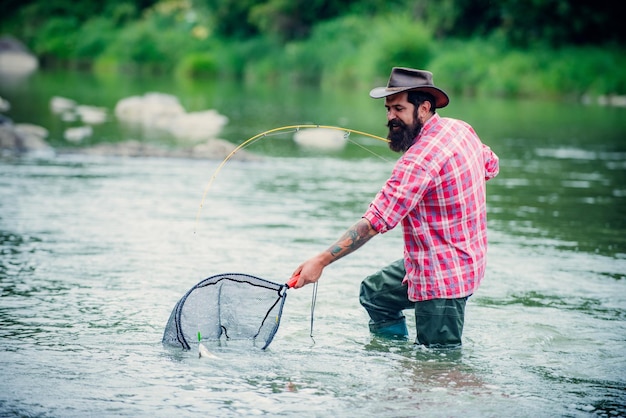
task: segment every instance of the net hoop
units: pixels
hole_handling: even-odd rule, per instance
[[[191,349],[191,344],[197,341],[238,340],[250,340],[261,344],[261,349],[266,349],[272,341],[279,327],[288,287],[286,284],[278,284],[252,275],[240,273],[225,273],[206,278],[195,285],[181,297],[172,311],[164,332],[162,342],[167,345],[178,346],[186,350]]]

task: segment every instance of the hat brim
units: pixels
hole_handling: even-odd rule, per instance
[[[417,87],[396,87],[392,88],[384,87],[379,87],[375,88],[370,91],[370,97],[377,99],[386,97],[408,91],[423,91],[432,94],[435,99],[435,108],[443,108],[449,104],[449,98],[443,90],[433,86],[419,86]]]

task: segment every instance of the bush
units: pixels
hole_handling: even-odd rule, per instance
[[[446,90],[466,95],[476,94],[486,96],[558,98],[572,97],[577,99],[584,94],[596,95],[607,94],[624,94],[626,90],[626,76],[622,70],[626,64],[625,54],[617,50],[594,48],[566,48],[557,50],[547,47],[537,47],[530,50],[511,50],[498,43],[484,40],[445,42],[433,61],[430,69],[435,75],[435,81]]]
[[[33,43],[33,49],[36,54],[46,57],[53,57],[57,59],[70,59],[74,57],[78,36],[75,35],[79,32],[80,26],[78,20],[74,17],[54,17],[45,22],[35,36]]]
[[[280,77],[279,73],[285,72],[285,68],[280,65],[283,60],[282,46],[267,38],[256,38],[245,41],[232,42],[230,41],[222,41],[220,46],[217,47],[216,52],[221,75],[233,76],[239,79],[244,79],[253,82],[262,82],[275,80]]]
[[[597,95],[616,94],[626,94],[626,76],[623,69],[626,64],[623,51],[607,49],[589,48],[567,48],[557,52],[552,52],[549,57],[545,57],[546,67],[542,74],[543,79],[547,88],[555,93],[562,92],[571,93],[579,96],[585,94]]]
[[[315,60],[316,64],[309,64],[310,69],[317,71],[320,82],[325,86],[331,86],[340,85],[352,87],[357,86],[360,82],[358,73],[355,69],[360,67],[361,52],[368,37],[368,32],[371,27],[372,19],[359,16],[346,16],[341,18],[321,23],[316,26],[310,38],[302,43],[302,48],[306,53],[310,60]]]
[[[183,78],[191,78],[195,79],[204,78],[210,78],[215,76],[218,72],[218,67],[216,61],[212,55],[208,53],[193,53],[185,56],[177,65],[175,71],[176,75]]]
[[[432,72],[435,84],[442,87],[446,92],[470,96],[478,94],[487,75],[489,64],[495,61],[501,52],[493,44],[480,40],[470,41],[448,41],[439,45],[438,52],[434,57],[428,69]]]
[[[186,56],[206,51],[209,47],[208,30],[190,9],[190,2],[159,2],[151,8],[147,9],[140,20],[133,21],[121,27],[108,47],[102,55],[108,57],[109,63],[113,57],[122,67],[147,68],[153,71],[166,72],[173,70],[179,63],[189,69],[200,64],[201,57],[190,58],[195,64],[190,61],[182,62]],[[132,13],[131,8],[127,11],[123,10],[125,14]]]
[[[309,39],[298,44],[292,44],[285,49],[286,67],[303,75],[305,80],[321,82],[325,86],[341,85],[355,87],[363,85],[369,85],[377,81],[386,81],[392,66],[406,66],[424,68],[432,58],[432,41],[431,34],[426,28],[407,17],[379,18],[368,18],[360,16],[346,16],[341,18],[318,24]]]
[[[119,61],[123,63],[148,64],[164,64],[168,61],[166,55],[159,49],[160,45],[159,38],[163,35],[147,22],[141,22],[126,27],[120,31],[117,37],[111,45],[106,49],[105,55],[115,57]]]
[[[107,18],[100,17],[98,18],[90,19],[81,26],[79,34],[76,41],[74,56],[78,58],[83,58],[94,59],[101,55],[115,39],[115,29],[112,22]]]
[[[524,52],[514,50],[502,54],[499,60],[489,62],[485,76],[479,86],[480,93],[485,96],[500,97],[512,97],[531,96],[536,95],[540,91],[537,79],[537,74],[541,71],[534,56]]]
[[[369,61],[369,65],[364,65],[361,77],[369,83],[376,79],[386,82],[392,67],[407,67],[424,69],[428,67],[433,55],[433,45],[432,36],[429,30],[419,22],[402,15],[383,19],[376,19],[370,31],[367,42],[361,51]]]

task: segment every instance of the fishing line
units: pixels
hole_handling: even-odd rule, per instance
[[[310,314],[311,318],[310,321],[310,337],[312,340],[315,345],[315,341],[313,337],[314,317],[314,312],[316,303],[318,287],[318,282],[315,282],[313,288],[311,304],[311,309]]]
[[[346,134],[346,139],[351,143],[366,151],[382,160],[386,162],[391,162],[391,160],[390,160],[362,145],[355,141],[349,138],[349,133],[347,136]]]

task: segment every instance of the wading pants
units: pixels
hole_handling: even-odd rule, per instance
[[[402,258],[363,280],[360,291],[360,303],[367,311],[370,317],[369,326],[371,333],[382,336],[408,338],[408,333],[405,317],[403,313],[404,309],[414,309],[417,335],[416,343],[434,347],[451,347],[461,345],[461,340],[464,322],[464,314],[467,297],[455,299],[438,299],[416,302],[411,302],[407,295],[407,284],[402,284],[405,274],[404,262]]]

